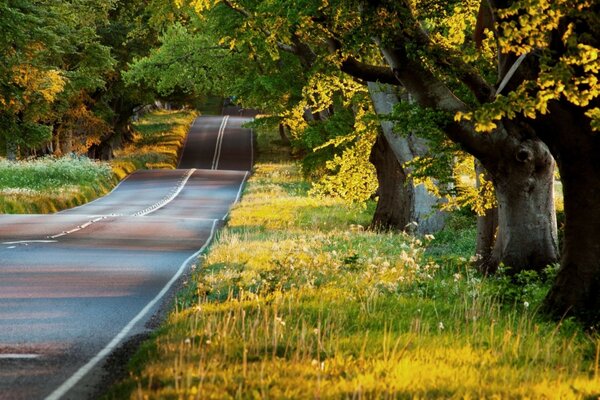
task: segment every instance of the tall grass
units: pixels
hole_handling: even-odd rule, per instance
[[[464,255],[468,233],[457,248],[452,246],[449,238],[416,238],[400,233],[376,233],[363,230],[370,217],[370,209],[347,206],[332,199],[317,201],[308,197],[297,166],[287,161],[285,151],[274,146],[271,135],[259,136],[261,156],[241,202],[233,211],[228,226],[201,261],[177,299],[176,308],[159,332],[140,349],[130,365],[130,377],[116,386],[105,396],[109,399],[218,399],[407,398],[572,399],[597,398],[600,393],[598,362],[599,340],[566,320],[558,324],[542,320],[536,313],[544,286],[530,279],[531,290],[508,296],[513,284],[505,279],[484,279],[471,269]],[[471,229],[458,219],[451,230]],[[443,251],[457,251],[454,256]]]

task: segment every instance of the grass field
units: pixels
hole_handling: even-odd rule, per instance
[[[145,116],[135,124],[135,140],[123,149],[117,151],[114,159],[110,163],[96,162],[84,157],[75,157],[69,156],[61,158],[46,157],[42,159],[14,162],[0,160],[0,213],[50,213],[82,204],[105,194],[121,179],[137,169],[164,168],[175,168],[177,164],[177,155],[182,146],[189,125],[198,113],[191,111],[168,112],[164,111],[156,111]]]
[[[176,307],[166,322],[152,338],[144,343],[130,364],[130,377],[112,388],[106,399],[339,399],[410,398],[503,399],[592,399],[600,395],[599,357],[600,343],[597,335],[585,333],[569,319],[558,324],[541,320],[536,311],[546,290],[545,276],[521,275],[518,287],[505,278],[484,279],[469,267],[468,257],[472,254],[474,235],[471,216],[455,214],[446,230],[435,237],[416,238],[400,233],[376,233],[363,230],[369,221],[372,209],[347,206],[333,199],[312,199],[296,165],[288,160],[286,151],[276,145],[275,138],[263,133],[259,135],[260,156],[241,203],[232,211],[229,224],[194,269],[193,275],[178,297]]]

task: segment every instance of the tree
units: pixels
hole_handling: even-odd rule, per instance
[[[520,59],[524,60],[515,74],[515,79],[507,88],[511,91],[483,109],[481,119],[486,125],[500,118],[511,118],[515,114],[525,119],[534,127],[536,136],[546,144],[557,161],[563,187],[565,210],[565,228],[562,260],[556,281],[545,302],[545,309],[559,318],[572,314],[589,323],[600,323],[600,206],[598,200],[600,193],[600,164],[597,159],[600,152],[600,85],[598,79],[600,68],[600,10],[596,1],[562,1],[552,2],[490,1],[491,13],[496,21],[503,64],[508,66]]]
[[[59,52],[57,32],[47,25],[54,16],[51,11],[44,7],[45,3],[25,0],[15,0],[0,4],[0,33],[4,39],[0,45],[3,56],[0,62],[0,126],[1,138],[5,145],[8,158],[15,159],[20,146],[34,146],[48,139],[51,134],[51,128],[42,123],[44,118],[49,115],[51,105],[64,88],[65,79],[61,71],[51,63],[52,58]]]

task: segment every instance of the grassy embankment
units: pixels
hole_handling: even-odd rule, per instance
[[[504,279],[482,279],[464,260],[472,253],[473,231],[466,217],[454,216],[447,230],[434,239],[416,239],[403,234],[372,233],[361,228],[369,222],[369,210],[349,207],[330,199],[317,200],[306,197],[307,187],[296,167],[273,144],[272,137],[259,136],[260,157],[241,203],[233,210],[229,224],[204,257],[178,299],[177,307],[157,334],[143,345],[130,364],[130,377],[107,393],[107,399],[349,398],[595,398],[600,392],[598,337],[585,334],[569,320],[558,324],[543,321],[536,312],[546,289],[534,275],[521,276],[524,285],[519,289]]]
[[[158,111],[146,115],[135,124],[135,140],[125,148],[116,152],[116,157],[109,163],[96,162],[83,157],[46,158],[32,161],[9,162],[5,160],[0,161],[0,213],[50,213],[82,204],[105,194],[120,180],[130,173],[138,169],[163,168],[175,168],[177,164],[177,157],[190,123],[197,114],[191,111],[177,112]]]

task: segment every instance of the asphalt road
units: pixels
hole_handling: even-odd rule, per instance
[[[226,219],[231,205],[237,201],[253,163],[252,132],[240,126],[250,118],[231,116],[200,116],[191,127],[178,169],[142,171],[132,174],[107,196],[82,206],[51,215],[0,215],[0,399],[81,399],[90,397],[94,390],[90,382],[97,382],[108,355],[130,338],[147,330],[146,324],[157,311],[165,297]]]

